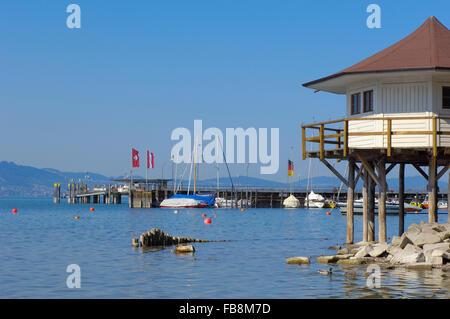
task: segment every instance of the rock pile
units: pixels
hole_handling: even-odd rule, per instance
[[[196,242],[213,242],[210,240],[206,240],[198,239],[183,237],[176,237],[169,234],[165,233],[160,229],[154,228],[149,231],[141,234],[139,239],[135,238],[132,239],[132,243],[133,247],[139,247],[139,244],[141,247],[162,246],[166,246],[182,244]],[[213,240],[214,241],[218,240]]]
[[[437,267],[449,267],[450,263],[450,224],[426,223],[422,221],[420,225],[413,223],[402,236],[394,236],[391,243],[362,242],[339,249],[336,255],[324,256],[317,257],[316,262],[320,263],[354,265],[373,263],[384,263],[389,267],[398,265],[402,265],[412,269],[429,269]],[[298,256],[296,260],[300,260]],[[289,259],[290,263],[294,263]]]

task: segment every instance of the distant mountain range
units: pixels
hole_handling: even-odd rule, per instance
[[[103,175],[90,172],[63,172],[55,169],[47,168],[41,169],[29,166],[17,165],[13,162],[2,161],[0,164],[0,197],[43,197],[52,196],[54,183],[60,183],[62,186],[62,191],[65,191],[68,183],[72,180],[76,182],[82,181],[90,186],[99,184],[102,185],[113,184],[112,179],[122,177],[108,177]],[[231,178],[235,187],[246,187],[247,183],[251,187],[256,186],[270,188],[270,187],[279,188],[287,187],[287,183],[267,180],[253,177],[240,176]],[[340,188],[341,182],[337,177],[323,176],[318,176],[310,180],[309,188],[312,183],[314,191],[328,191]],[[405,178],[406,192],[426,192],[426,180],[421,176],[411,176]],[[305,190],[308,184],[307,179],[297,180],[292,182],[292,187],[295,189]],[[211,186],[213,189],[217,184],[216,178],[201,180],[196,182],[198,186]],[[387,181],[390,189],[396,191],[398,188],[398,180],[390,177]],[[221,186],[230,186],[231,182],[229,177],[221,177],[219,182]],[[441,192],[446,192],[447,187],[446,178],[442,178],[439,184]],[[360,191],[362,186],[360,181],[357,187],[357,191]],[[187,185],[188,181],[184,180],[182,185]]]

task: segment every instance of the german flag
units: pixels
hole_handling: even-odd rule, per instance
[[[294,174],[294,166],[292,161],[290,160],[288,160],[288,176],[293,176]]]

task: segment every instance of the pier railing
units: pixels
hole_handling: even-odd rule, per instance
[[[307,143],[318,143],[319,149],[313,152],[319,152],[319,156],[322,161],[325,157],[325,151],[332,150],[325,145],[334,145],[336,150],[342,151],[343,158],[348,155],[350,137],[372,137],[379,136],[386,137],[386,141],[383,140],[381,148],[386,148],[386,156],[390,157],[393,149],[392,142],[393,136],[405,136],[409,135],[430,136],[432,140],[430,144],[423,145],[424,148],[432,148],[433,156],[437,156],[438,140],[438,136],[450,136],[450,116],[414,116],[410,117],[362,117],[348,118],[316,123],[312,124],[302,125],[302,158],[306,159],[308,152],[307,147]],[[394,130],[393,125],[402,122],[408,126],[415,127],[414,122],[418,120],[430,121],[430,129],[420,130],[403,130],[405,129]],[[373,127],[382,129],[365,130],[351,129],[352,122],[361,122],[363,121],[372,121],[376,123]],[[365,148],[356,146],[351,148]]]

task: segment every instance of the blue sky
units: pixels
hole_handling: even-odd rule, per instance
[[[161,177],[161,167],[170,159],[170,150],[175,143],[169,139],[173,128],[184,127],[193,130],[193,119],[202,119],[204,127],[233,128],[280,128],[280,172],[263,178],[282,181],[286,180],[287,160],[293,146],[296,175],[306,176],[308,162],[300,160],[300,127],[303,123],[344,117],[344,97],[326,93],[315,94],[301,84],[336,72],[354,64],[403,38],[422,24],[429,16],[434,15],[445,25],[450,26],[450,1],[260,1],[74,1],[31,0],[27,1],[1,1],[0,6],[1,58],[0,94],[0,159],[38,167],[50,167],[68,171],[88,171],[117,176],[129,171],[132,146],[144,153],[148,148],[155,153],[156,168],[148,174],[152,177]],[[81,29],[69,29],[66,25],[66,6],[74,2],[81,7]],[[366,7],[374,2],[381,7],[382,29],[368,29]],[[231,165],[232,175],[245,175],[245,165]],[[314,163],[315,175],[331,175],[322,165]],[[203,178],[216,176],[214,167],[203,167]],[[259,166],[250,165],[250,176],[258,176]],[[166,165],[165,178],[170,174],[170,167]],[[144,168],[135,172],[144,176]]]

